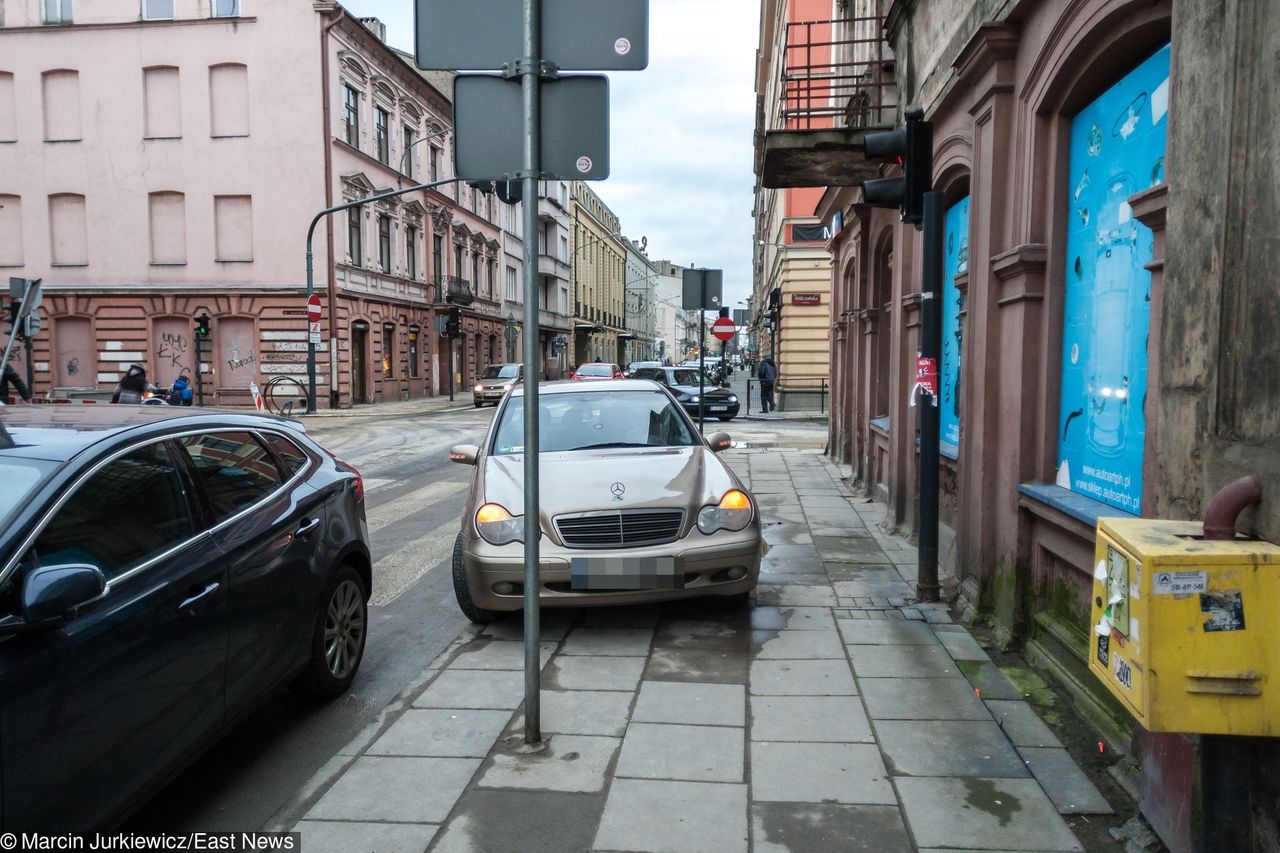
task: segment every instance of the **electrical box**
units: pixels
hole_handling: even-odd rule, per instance
[[[1128,518],[1100,518],[1097,530],[1088,667],[1148,731],[1280,737],[1280,558],[1280,546],[1257,540],[1205,540],[1201,523]]]

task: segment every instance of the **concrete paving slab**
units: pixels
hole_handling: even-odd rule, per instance
[[[752,797],[754,802],[793,802],[871,804],[895,805],[897,801],[879,751],[874,744],[796,743],[752,741],[751,746],[751,769]]]
[[[796,803],[757,803],[752,806],[752,850],[757,853],[909,853],[914,849],[907,833],[900,810],[895,806],[847,805]]]
[[[937,645],[940,641],[926,623],[894,620],[837,619],[837,625],[845,643],[851,645]]]
[[[872,581],[834,581],[832,585],[837,596],[842,598],[851,597],[871,597],[885,599],[892,597],[905,597],[914,596],[915,590],[910,584],[895,579],[886,582]]]
[[[995,664],[989,661],[980,661],[960,660],[956,665],[973,686],[979,689],[981,698],[986,699],[1006,699],[1013,700],[1025,698],[1023,694],[1007,679]]]
[[[473,625],[463,630],[471,632],[472,639],[505,640],[523,641],[523,615],[521,611],[501,615],[495,622],[482,625]],[[562,640],[574,622],[576,615],[573,610],[543,610],[541,614],[540,627],[540,642],[558,642]]]
[[[543,688],[550,690],[611,690],[632,692],[636,689],[645,666],[645,659],[636,657],[584,656],[557,656],[546,668],[542,680]]]
[[[754,607],[750,613],[750,627],[757,630],[783,630],[828,631],[836,627],[830,609],[823,607],[783,607],[768,605]]]
[[[744,650],[749,647],[750,639],[749,632],[745,630],[747,619],[745,615],[735,623],[722,620],[690,619],[664,619],[659,624],[654,640],[655,647],[733,650]]]
[[[958,660],[989,661],[990,659],[986,652],[971,635],[964,631],[939,631],[936,635],[953,659]]]
[[[1089,778],[1064,748],[1024,747],[1017,749],[1027,766],[1057,809],[1060,814],[1115,814],[1114,810],[1108,803]]]
[[[751,696],[752,721],[749,732],[750,739],[754,741],[787,742],[830,742],[869,743],[875,741],[866,714],[858,697],[832,696],[758,696]]]
[[[632,718],[635,722],[674,723],[697,725],[746,726],[746,686],[736,684],[688,683],[665,681],[642,681]]]
[[[594,794],[536,791],[505,791],[475,788],[468,791],[459,802],[433,853],[555,853],[590,849],[604,805],[604,797]],[[352,845],[345,853],[369,849],[381,851],[379,847]],[[304,846],[306,853],[312,850]]]
[[[559,651],[561,655],[635,656],[644,657],[648,654],[655,630],[651,627],[635,628],[613,628],[581,627],[573,630],[564,641]]]
[[[412,703],[416,707],[455,708],[481,708],[513,710],[523,701],[524,676],[522,671],[509,670],[497,671],[446,669]]]
[[[581,627],[604,627],[615,628],[638,627],[650,627],[656,624],[661,614],[660,605],[647,604],[610,607],[600,607],[586,608],[582,610],[579,625]]]
[[[746,853],[748,841],[747,812],[747,786],[742,784],[706,783],[661,780],[617,779],[611,786],[593,848],[598,851],[645,851],[649,853]]]
[[[921,678],[960,677],[961,673],[956,664],[940,645],[851,645],[846,647],[858,678],[890,677],[895,678]]]
[[[742,728],[648,723],[633,722],[627,729],[614,777],[640,778],[714,782],[744,782],[744,732]]]
[[[957,720],[990,721],[991,715],[966,680],[957,678],[867,678],[861,680],[859,685],[871,719],[928,720]]]
[[[559,734],[594,735],[620,737],[625,733],[633,693],[618,691],[580,691],[542,690],[540,696],[540,721],[543,732]],[[520,711],[507,730],[513,733],[523,733],[524,715]]]
[[[399,757],[364,756],[356,760],[305,816],[303,820],[389,821],[412,823],[442,823],[482,762],[477,758]]]
[[[756,660],[750,666],[750,691],[752,695],[809,695],[852,696],[857,695],[857,690],[847,662],[840,660],[801,661],[797,660]]]
[[[451,709],[409,709],[380,737],[368,748],[367,755],[382,755],[458,757],[485,758],[512,715],[507,710]]]
[[[547,748],[542,752],[529,754],[517,752],[507,743],[500,743],[490,757],[477,782],[481,788],[510,788],[589,793],[603,791],[606,785],[607,770],[621,742],[620,738],[571,735],[556,735],[544,739]],[[520,744],[518,736],[511,743]]]
[[[761,587],[757,589],[757,602],[766,605],[806,606],[832,607],[836,605],[836,597],[828,582],[816,585],[787,584],[780,587]]]
[[[814,545],[779,544],[775,545],[766,544],[763,559],[766,561],[796,563],[818,563],[818,553]]]
[[[782,555],[774,555],[770,553],[763,557],[761,563],[761,572],[777,575],[798,575],[819,574],[821,570],[819,561],[815,558],[809,558],[799,559]],[[785,547],[803,547],[801,546],[781,546]]]
[[[644,680],[731,684],[747,684],[748,656],[746,651],[690,648],[654,648],[644,672]]]
[[[524,645],[522,641],[499,640],[475,640],[460,647],[458,654],[448,665],[448,669],[511,670],[524,670]],[[540,646],[540,664],[545,667],[555,649],[556,644],[543,642]]]
[[[1013,744],[1018,747],[1062,747],[1060,741],[1027,702],[1018,700],[987,700],[985,704],[996,721]]]
[[[941,720],[920,721],[878,720],[874,723],[877,739],[894,776],[931,776],[999,778],[1020,778],[1028,776],[1029,772],[1021,759],[994,722]]]
[[[869,564],[850,562],[826,561],[822,564],[829,577],[834,581],[848,581],[866,583],[876,583],[897,584],[902,582],[896,570],[893,566],[881,564]]]
[[[758,580],[759,585],[763,586],[768,584],[793,586],[797,585],[812,586],[829,586],[830,577],[826,574],[808,573],[775,572],[763,567]]]
[[[294,830],[301,832],[301,848],[309,853],[351,853],[358,850],[376,851],[380,853],[421,853],[429,846],[439,827],[433,824],[413,824],[305,820],[295,825]]]
[[[1034,779],[926,778],[898,778],[896,782],[908,825],[920,848],[952,848],[984,850],[1053,851],[1080,851],[1084,849]]]
[[[752,656],[756,659],[822,660],[821,659],[843,660],[845,656],[839,633],[833,629],[826,631],[753,631],[751,635],[752,641]]]

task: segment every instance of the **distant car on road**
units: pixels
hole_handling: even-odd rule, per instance
[[[371,565],[361,476],[284,419],[198,408],[70,405],[6,408],[0,415],[0,823],[5,831],[88,832],[113,825],[283,684],[316,696],[333,697],[347,690],[356,674],[365,648]]]
[[[660,361],[635,361],[628,364],[626,371],[624,371],[625,376],[629,377],[633,375],[636,370],[647,367],[658,367],[662,366]]]
[[[623,372],[620,366],[616,364],[595,362],[597,363],[585,363],[579,366],[572,376],[573,380],[591,381],[624,378]]]
[[[507,364],[491,365],[485,368],[473,390],[473,399],[475,407],[479,408],[488,402],[496,406],[508,389],[517,382],[522,380],[522,363],[508,363]]]
[[[671,395],[650,381],[626,380],[608,383],[550,383],[539,389],[541,516],[539,603],[544,607],[628,604],[715,595],[744,606],[758,579],[762,548],[760,520],[753,498],[735,474],[716,454],[732,445],[728,435],[720,432],[705,439]],[[459,607],[471,621],[482,623],[523,606],[523,503],[524,387],[517,387],[503,400],[482,445],[457,445],[450,450],[451,460],[477,466],[453,554],[453,582]]]
[[[666,387],[692,418],[698,417],[700,388],[696,368],[657,367],[638,370],[633,378],[652,380]],[[728,421],[740,414],[740,403],[736,394],[727,388],[720,387],[709,377],[703,382],[702,401],[704,418],[713,417],[723,421]]]

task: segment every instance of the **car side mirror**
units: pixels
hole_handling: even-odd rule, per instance
[[[30,571],[24,579],[22,594],[22,615],[28,626],[46,622],[52,627],[59,625],[67,612],[102,595],[106,587],[105,577],[101,570],[94,566],[86,564],[64,564],[36,568]]]
[[[477,464],[479,449],[476,445],[464,444],[452,446],[449,452],[449,457],[450,461],[462,464],[474,465]]]
[[[732,447],[732,440],[730,434],[723,432],[717,432],[708,437],[707,441],[713,451],[719,453]]]

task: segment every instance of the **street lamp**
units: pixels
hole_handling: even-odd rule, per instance
[[[452,132],[452,128],[445,127],[418,139],[406,146],[403,152],[399,168],[400,175],[408,175],[411,179],[413,176],[405,172],[410,150],[421,143],[447,135]]]

